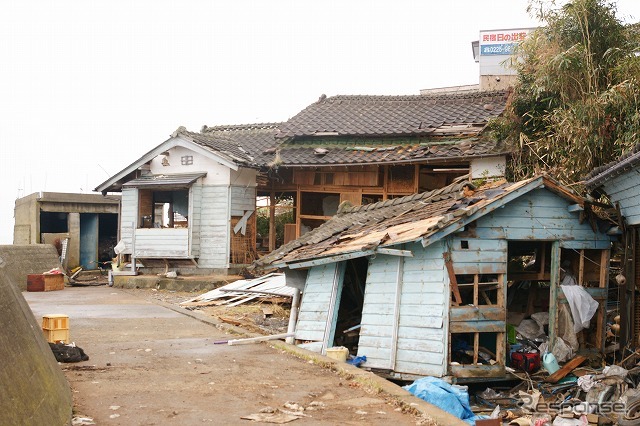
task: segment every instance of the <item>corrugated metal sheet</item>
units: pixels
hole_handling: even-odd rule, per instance
[[[165,186],[170,187],[183,187],[185,188],[189,186],[199,178],[206,176],[207,172],[199,172],[201,173],[179,174],[153,175],[143,176],[123,184],[123,187],[136,187],[140,188]]]

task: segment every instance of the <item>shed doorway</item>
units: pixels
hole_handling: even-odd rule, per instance
[[[510,353],[520,348],[537,350],[545,347],[540,344],[545,343],[557,353],[567,353],[571,356],[579,351],[600,351],[604,348],[605,316],[605,309],[608,287],[608,267],[609,251],[597,249],[577,249],[561,248],[557,242],[547,241],[509,241],[508,250],[508,260],[507,325],[508,333],[507,363],[510,361]],[[562,285],[571,286],[581,286],[598,304],[598,309],[591,319],[587,328],[576,333],[574,329],[574,319],[566,297],[562,289]],[[558,359],[562,363],[568,359]]]
[[[352,259],[346,261],[342,283],[342,287],[337,313],[334,337],[333,346],[343,346],[349,349],[349,353],[353,355],[357,355],[359,336],[359,331],[362,315],[364,300],[365,286],[367,275],[369,260],[365,257]]]

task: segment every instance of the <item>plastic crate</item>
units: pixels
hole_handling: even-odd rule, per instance
[[[53,343],[57,343],[61,342],[68,343],[70,342],[69,331],[68,329],[46,330],[46,328],[43,332],[45,337],[48,342]]]
[[[57,330],[64,329],[69,330],[69,319],[68,315],[60,314],[51,314],[43,316],[42,323],[42,330]]]

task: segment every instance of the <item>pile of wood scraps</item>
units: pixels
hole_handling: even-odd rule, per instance
[[[188,308],[207,306],[218,306],[223,305],[233,307],[252,301],[265,301],[265,299],[272,301],[279,299],[286,299],[281,301],[289,301],[293,296],[295,289],[292,287],[287,287],[284,274],[278,273],[272,273],[261,277],[245,280],[239,280],[196,297],[180,303],[180,306]]]

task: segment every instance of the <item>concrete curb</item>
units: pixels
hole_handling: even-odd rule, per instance
[[[439,425],[468,426],[464,421],[432,404],[416,397],[401,387],[370,372],[305,349],[280,341],[265,342],[274,348],[291,354],[299,358],[311,361],[321,367],[329,369],[358,382],[374,392],[383,394],[398,402],[401,407],[410,410],[414,410],[419,414],[431,419]],[[262,335],[249,332],[239,327],[225,323],[199,312],[189,310],[158,300],[152,302],[173,311],[192,318],[204,323],[240,336],[257,337]]]

